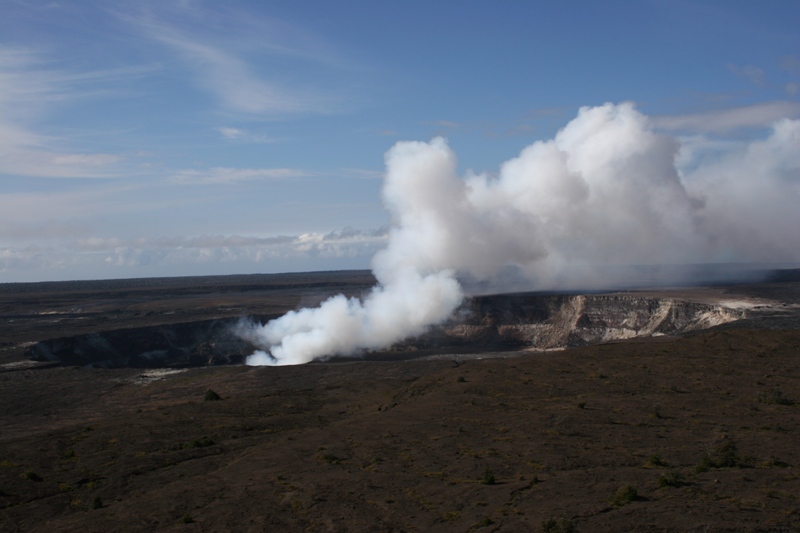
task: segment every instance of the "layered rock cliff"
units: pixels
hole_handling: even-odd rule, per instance
[[[637,337],[673,334],[702,329],[744,318],[744,310],[713,304],[704,304],[663,298],[645,297],[633,295],[523,295],[482,296],[470,300],[461,311],[456,323],[446,325],[433,334],[447,338],[522,346],[543,350],[591,344]]]

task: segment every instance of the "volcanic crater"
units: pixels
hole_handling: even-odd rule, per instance
[[[0,531],[641,531],[794,531],[800,529],[800,417],[800,275],[786,270],[760,283],[585,294],[520,293],[468,298],[451,321],[384,351],[291,367],[249,367],[239,363],[254,349],[231,332],[241,316],[265,321],[302,306],[314,305],[337,292],[356,297],[368,291],[375,279],[363,272],[0,285]]]
[[[524,293],[473,297],[467,300],[447,324],[435,327],[427,334],[397,343],[387,350],[361,355],[381,359],[402,353],[409,357],[432,353],[460,351],[475,353],[525,349],[533,351],[552,350],[632,338],[676,334],[705,329],[744,318],[755,304],[738,300],[704,303],[680,300],[673,297],[641,296],[633,294],[559,295]],[[246,356],[258,348],[236,333],[240,319],[222,318],[192,322],[110,330],[40,341],[27,348],[26,356],[35,361],[99,368],[150,368],[202,366],[244,363]],[[245,321],[256,322],[266,321],[264,317],[246,317]]]

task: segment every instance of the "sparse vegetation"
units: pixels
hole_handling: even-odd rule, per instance
[[[214,440],[207,436],[202,437],[194,439],[186,443],[182,447],[186,449],[200,448],[212,446],[215,444]]]
[[[39,475],[36,473],[32,471],[26,471],[19,476],[23,478],[23,479],[34,482],[42,482],[43,478]]]
[[[204,401],[217,401],[222,400],[222,398],[218,393],[211,389],[208,389],[205,394],[204,397]]]
[[[454,521],[460,518],[461,516],[461,512],[459,511],[451,511],[444,514],[444,520],[450,522]]]
[[[679,487],[685,485],[685,482],[683,476],[680,472],[672,471],[667,473],[660,475],[657,482],[660,488],[673,487]]]
[[[654,454],[649,457],[645,463],[645,467],[665,467],[669,464],[658,454]]]
[[[764,461],[759,464],[759,466],[769,468],[773,467],[784,468],[791,466],[790,464],[773,456],[770,456]]]
[[[185,513],[181,518],[181,523],[188,524],[195,522],[193,518],[189,513]]]
[[[495,523],[488,517],[482,517],[476,525],[475,527],[480,528],[482,528],[487,527]]]
[[[334,454],[323,454],[321,457],[323,461],[328,463],[331,464],[337,464],[335,465],[341,464],[342,460],[342,459]]]
[[[709,447],[700,462],[695,468],[695,473],[701,473],[706,472],[711,469],[723,468],[746,467],[751,466],[751,461],[747,458],[740,457],[737,452],[737,446],[734,440],[728,435],[722,435],[715,445]]]
[[[800,511],[793,485],[798,482],[800,458],[795,439],[800,396],[790,384],[797,379],[798,330],[761,332],[734,328],[647,343],[618,343],[530,357],[484,358],[455,367],[444,360],[360,362],[273,369],[238,367],[188,370],[171,385],[132,386],[124,379],[140,370],[47,370],[3,372],[0,395],[8,407],[2,414],[0,466],[0,530],[123,530],[134,520],[144,528],[215,531],[257,529],[357,529],[363,523],[382,530],[533,531],[632,531],[706,523],[711,515],[716,529],[734,531],[745,525],[790,531]],[[225,501],[211,513],[202,512],[218,485],[223,481]],[[622,498],[612,507],[616,489],[629,484],[636,488],[636,499]],[[210,387],[223,399],[210,405],[202,399]],[[657,404],[665,420],[649,419]],[[694,475],[699,462],[711,471]],[[779,404],[787,396],[795,406]],[[597,379],[600,371],[613,378]]]
[[[621,507],[639,499],[638,491],[632,485],[627,485],[620,488],[614,495],[610,503],[615,507]]]
[[[785,396],[780,388],[775,388],[768,391],[762,391],[757,398],[760,403],[771,405],[777,405],[790,406],[794,404],[794,402]]]
[[[540,528],[540,533],[577,533],[576,527],[573,521],[567,518],[562,518],[558,519],[552,518],[543,522]]]

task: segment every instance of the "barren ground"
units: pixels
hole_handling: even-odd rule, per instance
[[[0,530],[5,531],[638,531],[800,531],[800,333],[796,312],[800,285],[791,279],[779,283],[681,290],[685,298],[739,297],[771,301],[770,309],[740,322],[682,337],[627,341],[545,353],[441,354],[434,358],[329,363],[277,368],[234,366],[155,370],[129,369],[105,370],[22,363],[27,342],[100,330],[250,314],[271,317],[339,290],[358,295],[373,282],[367,273],[346,273],[0,286]],[[217,392],[221,400],[205,400],[208,389]]]

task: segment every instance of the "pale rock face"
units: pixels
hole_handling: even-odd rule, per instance
[[[436,328],[427,336],[435,343],[446,343],[445,339],[476,344],[514,345],[535,350],[548,350],[634,338],[675,334],[708,328],[744,318],[747,311],[741,307],[729,307],[725,305],[688,302],[668,298],[646,297],[631,295],[591,295],[535,296],[516,295],[476,298],[467,303],[460,323]],[[426,339],[418,339],[423,344],[427,344]]]

